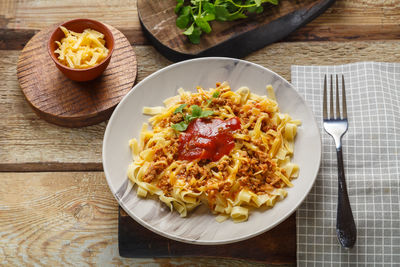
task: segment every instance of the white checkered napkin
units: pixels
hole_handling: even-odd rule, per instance
[[[292,66],[292,82],[314,112],[322,134],[322,163],[314,186],[307,198],[297,211],[297,266],[400,266],[400,103],[400,64],[367,62],[336,66]],[[336,238],[337,178],[337,162],[333,139],[323,130],[322,123],[323,74],[344,74],[345,77],[349,128],[343,139],[344,164],[349,196],[357,229],[357,240],[354,248],[348,250],[341,248]]]

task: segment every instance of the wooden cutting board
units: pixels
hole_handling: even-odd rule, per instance
[[[269,264],[295,264],[296,260],[296,219],[294,214],[273,229],[265,233],[244,241],[223,245],[196,245],[179,242],[160,236],[145,228],[136,222],[121,208],[119,208],[119,230],[118,235],[119,253],[121,257],[140,258],[161,258],[170,257],[174,258],[183,257],[202,257],[223,258],[238,259]]]
[[[211,33],[202,35],[200,44],[196,45],[190,43],[185,36],[181,34],[182,30],[176,26],[176,15],[173,11],[177,0],[138,0],[137,4],[140,21],[145,34],[156,48],[161,53],[170,60],[177,61],[195,57],[212,56],[223,56],[239,58],[243,57],[271,43],[278,41],[324,12],[336,0],[280,0],[278,6],[268,4],[264,6],[264,12],[257,15],[252,15],[245,19],[229,22],[219,22],[213,21],[211,24],[212,29]]]
[[[132,88],[137,76],[137,64],[135,54],[127,38],[119,30],[107,24],[113,34],[115,42],[114,51],[109,65],[103,74],[94,80],[86,82],[75,82],[69,79],[58,70],[49,55],[47,49],[47,43],[51,34],[59,24],[44,29],[35,35],[25,46],[20,55],[17,66],[17,77],[22,91],[27,101],[38,116],[47,121],[65,127],[82,127],[99,123],[108,119],[115,107]]]

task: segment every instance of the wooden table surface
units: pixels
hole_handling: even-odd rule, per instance
[[[16,65],[20,51],[34,34],[50,25],[72,18],[85,17],[100,20],[117,28],[125,34],[133,46],[137,56],[139,81],[155,71],[171,63],[150,46],[140,28],[135,1],[110,0],[106,1],[50,0],[0,0],[0,9],[0,203],[0,265],[18,266],[23,265],[47,265],[51,266],[66,265],[137,265],[156,264],[167,266],[178,264],[185,265],[241,266],[246,262],[229,259],[198,259],[194,262],[189,259],[131,259],[121,258],[118,253],[117,237],[118,229],[117,225],[118,205],[107,185],[102,168],[101,157],[102,141],[106,122],[93,126],[76,129],[63,128],[40,120],[24,99],[16,77]],[[335,4],[322,15],[281,42],[266,47],[244,58],[269,68],[290,80],[290,66],[294,64],[340,64],[359,61],[377,61],[400,62],[400,2],[396,0],[337,0]],[[296,265],[293,260],[289,265]]]

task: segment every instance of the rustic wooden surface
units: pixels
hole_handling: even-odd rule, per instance
[[[187,37],[182,34],[182,30],[176,27],[176,15],[174,11],[174,6],[177,0],[138,0],[138,10],[139,18],[143,26],[144,33],[159,52],[169,59],[174,61],[178,61],[199,56],[216,56],[239,57],[246,56],[268,44],[275,42],[285,37],[302,25],[324,12],[336,0],[303,0],[299,1],[285,0],[281,0],[277,6],[271,5],[265,5],[264,11],[260,14],[250,14],[246,20],[239,20],[224,22],[213,21],[210,23],[212,30],[210,34],[203,33],[199,44],[195,45],[190,43]]]
[[[118,256],[117,239],[118,206],[107,186],[101,166],[101,147],[106,121],[97,125],[76,129],[63,128],[43,121],[32,110],[25,100],[17,81],[16,68],[20,51],[31,37],[40,30],[58,22],[77,17],[87,17],[97,19],[116,27],[125,34],[133,45],[137,56],[139,81],[155,71],[171,63],[149,46],[141,31],[136,10],[136,1],[99,0],[81,1],[73,0],[57,1],[49,0],[45,1],[29,0],[22,1],[2,0],[0,6],[0,112],[0,177],[2,184],[0,191],[0,265],[10,266],[33,265],[57,266],[62,265],[143,265],[150,264],[162,266],[180,265],[185,266],[224,266],[263,265],[246,261],[213,258],[192,260],[188,258],[156,259],[126,259]],[[367,60],[395,62],[400,62],[400,35],[400,2],[396,0],[338,0],[324,14],[280,43],[273,44],[254,53],[245,58],[275,71],[290,80],[290,65],[295,64],[340,64]]]
[[[131,90],[137,75],[137,64],[135,54],[129,42],[121,32],[112,26],[108,26],[114,36],[115,44],[110,63],[101,76],[91,81],[85,82],[75,82],[67,78],[55,65],[48,53],[47,44],[51,34],[59,26],[56,24],[40,31],[29,41],[20,54],[17,66],[17,75],[21,89],[26,99],[38,116],[54,124],[69,127],[82,127],[97,124],[109,119],[115,107],[126,94]]]
[[[80,1],[76,0],[60,1],[44,0],[40,1],[30,0],[21,1],[4,0],[0,2],[0,49],[22,49],[28,40],[38,31],[53,24],[69,19],[83,17],[98,19],[119,29],[128,37],[132,44],[139,45],[148,44],[140,28],[137,11],[136,0],[128,0],[123,2],[116,0],[105,1],[95,0]],[[396,0],[338,0],[326,12],[304,27],[289,36],[285,41],[321,40],[325,41],[366,40],[391,40],[400,38],[400,33],[398,21],[400,20],[400,3]]]
[[[135,259],[123,258],[118,255],[118,229],[117,225],[118,205],[109,190],[102,172],[50,172],[28,173],[0,173],[0,177],[2,184],[0,188],[0,262],[2,266],[125,266],[153,264],[158,264],[162,266],[186,265],[193,266],[194,264],[190,258],[160,259]],[[215,258],[206,259],[198,258],[195,265],[222,266],[244,266],[247,262],[243,260],[223,260]]]

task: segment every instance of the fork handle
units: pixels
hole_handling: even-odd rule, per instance
[[[347,190],[343,161],[342,147],[336,149],[337,153],[338,173],[338,199],[336,227],[337,237],[340,244],[345,248],[350,248],[354,246],[356,240],[357,232],[352,212],[348,195]]]

